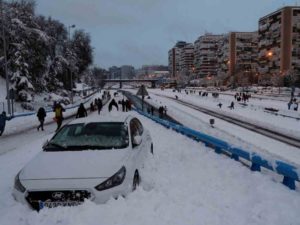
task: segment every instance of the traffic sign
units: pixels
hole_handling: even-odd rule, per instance
[[[142,96],[149,95],[144,85],[141,85],[136,95],[141,95]]]

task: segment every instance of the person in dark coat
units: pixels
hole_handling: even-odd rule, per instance
[[[122,111],[125,112],[126,108],[126,102],[123,98],[121,102],[122,106]],[[127,109],[127,111],[128,111],[128,110]]]
[[[115,106],[118,112],[118,105],[116,101],[114,100],[116,99],[112,99],[110,103],[109,104],[108,109],[109,107],[109,113],[112,109],[112,106]]]
[[[83,103],[81,103],[78,108],[77,112],[76,117],[77,118],[87,117],[87,111],[84,106]]]
[[[99,116],[102,109],[103,105],[103,104],[101,99],[99,97],[97,103],[98,114]]]
[[[38,132],[39,131],[40,127],[43,132],[44,130],[44,123],[46,115],[46,112],[44,108],[42,107],[40,107],[37,113],[37,116],[40,123],[38,127],[37,128]]]
[[[125,108],[126,112],[131,110],[131,102],[128,98],[125,102]]]
[[[230,109],[234,109],[234,102],[232,101],[229,107]]]
[[[90,109],[92,113],[95,109],[95,106],[93,102],[90,103]]]
[[[6,122],[6,120],[11,120],[12,118],[13,117],[8,117],[7,118],[6,113],[4,110],[0,116],[0,137],[3,133],[5,128]]]
[[[151,106],[151,114],[153,117],[154,113],[154,108],[155,107]]]
[[[164,113],[164,107],[162,106],[160,106],[158,110],[159,114],[159,117],[162,118]]]
[[[65,110],[60,103],[57,103],[55,106],[54,110],[53,110],[55,113],[55,118],[54,118],[57,124],[57,128],[56,130],[57,132],[60,128],[62,124],[63,118],[64,120],[63,115],[63,113]]]

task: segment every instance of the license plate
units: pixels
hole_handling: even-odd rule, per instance
[[[39,202],[39,208],[41,209],[45,207],[50,208],[52,208],[60,206],[77,206],[81,204],[83,202],[76,201],[72,201],[56,202],[51,202],[45,201],[47,202]]]

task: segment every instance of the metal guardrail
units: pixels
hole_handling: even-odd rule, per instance
[[[279,160],[267,159],[265,157],[254,152],[249,152],[240,148],[235,147],[228,143],[224,141],[189,128],[182,125],[179,125],[166,120],[164,120],[156,116],[153,116],[138,109],[134,109],[139,113],[144,116],[151,119],[167,128],[172,129],[194,140],[203,142],[207,146],[213,148],[215,152],[219,154],[224,153],[231,156],[231,158],[237,161],[241,159],[248,160],[251,164],[250,169],[253,171],[261,171],[261,167],[262,167],[275,172],[283,176],[283,181],[282,183],[294,191],[296,188],[296,181],[300,182],[300,169],[290,164]]]

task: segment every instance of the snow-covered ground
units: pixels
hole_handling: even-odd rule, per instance
[[[288,110],[287,106],[287,102],[275,100],[262,99],[250,98],[249,102],[246,102],[247,106],[242,105],[235,101],[234,97],[220,94],[218,98],[214,98],[211,94],[207,97],[203,97],[198,95],[198,91],[194,94],[185,94],[183,90],[181,93],[175,92],[169,89],[162,91],[158,89],[155,89],[150,91],[151,93],[164,94],[162,95],[173,97],[176,95],[182,100],[196,104],[226,114],[237,116],[246,120],[256,121],[260,124],[264,124],[265,126],[272,127],[280,128],[283,132],[300,137],[300,121],[293,118],[278,116],[270,114],[265,112],[264,108],[274,108],[279,109],[278,113],[279,113],[300,119],[300,111]],[[235,103],[235,109],[233,110],[229,109],[228,107],[233,100]],[[221,110],[217,105],[222,102],[222,106]]]
[[[243,113],[243,118],[246,120],[265,125],[261,120],[254,118],[248,120],[248,115],[251,118],[253,111],[252,109],[236,106],[234,110],[231,110],[223,106],[221,110],[217,106],[218,102],[221,101],[226,105],[226,95],[224,101],[222,101],[223,96],[220,96],[217,103],[211,96],[207,97],[200,97],[197,95],[190,95],[175,93],[170,90],[166,90],[162,91],[157,89],[147,89],[150,94],[150,99],[146,98],[144,99],[155,106],[167,106],[168,114],[185,125],[191,128],[212,136],[216,137],[229,143],[242,148],[250,152],[256,152],[271,160],[273,159],[281,160],[300,166],[300,153],[299,148],[294,147],[253,132],[214,117],[215,123],[214,129],[210,126],[209,121],[212,117],[189,108],[169,99],[164,98],[163,96],[173,96],[178,95],[180,99],[203,107],[208,108],[224,113],[230,113],[230,115],[241,118],[239,114]],[[267,117],[277,117],[272,125],[274,130],[289,132],[281,126],[289,122],[292,130],[295,131],[299,130],[300,121],[293,119],[277,116],[275,116],[257,109],[258,113],[266,117],[266,120],[271,120]],[[261,100],[257,103],[265,102],[271,106],[273,101],[269,100]],[[250,103],[256,108],[256,101],[250,98]],[[137,90],[127,90],[135,94]],[[274,104],[280,105],[276,100]]]
[[[46,126],[45,132],[39,132],[32,130],[26,133],[28,139],[15,142],[15,150],[0,155],[0,225],[16,224],[21,225],[52,225],[111,224],[129,225],[138,224],[179,224],[193,224],[197,225],[204,224],[237,224],[241,225],[246,224],[299,225],[300,221],[298,214],[300,203],[299,191],[292,191],[266,175],[251,171],[242,165],[224,156],[215,154],[212,150],[183,136],[158,125],[134,112],[129,112],[141,120],[145,127],[150,130],[154,144],[154,157],[148,159],[148,163],[142,172],[142,186],[125,198],[113,199],[101,206],[88,201],[78,207],[72,207],[45,209],[38,213],[15,201],[11,195],[15,175],[24,165],[40,151],[42,143],[53,135],[55,128],[54,124]],[[111,116],[118,116],[118,112],[112,111]],[[102,113],[108,114],[106,105]],[[89,115],[89,117],[99,116],[94,113]],[[7,137],[0,140],[0,147],[2,141],[6,141]],[[31,121],[35,121],[34,116]]]

